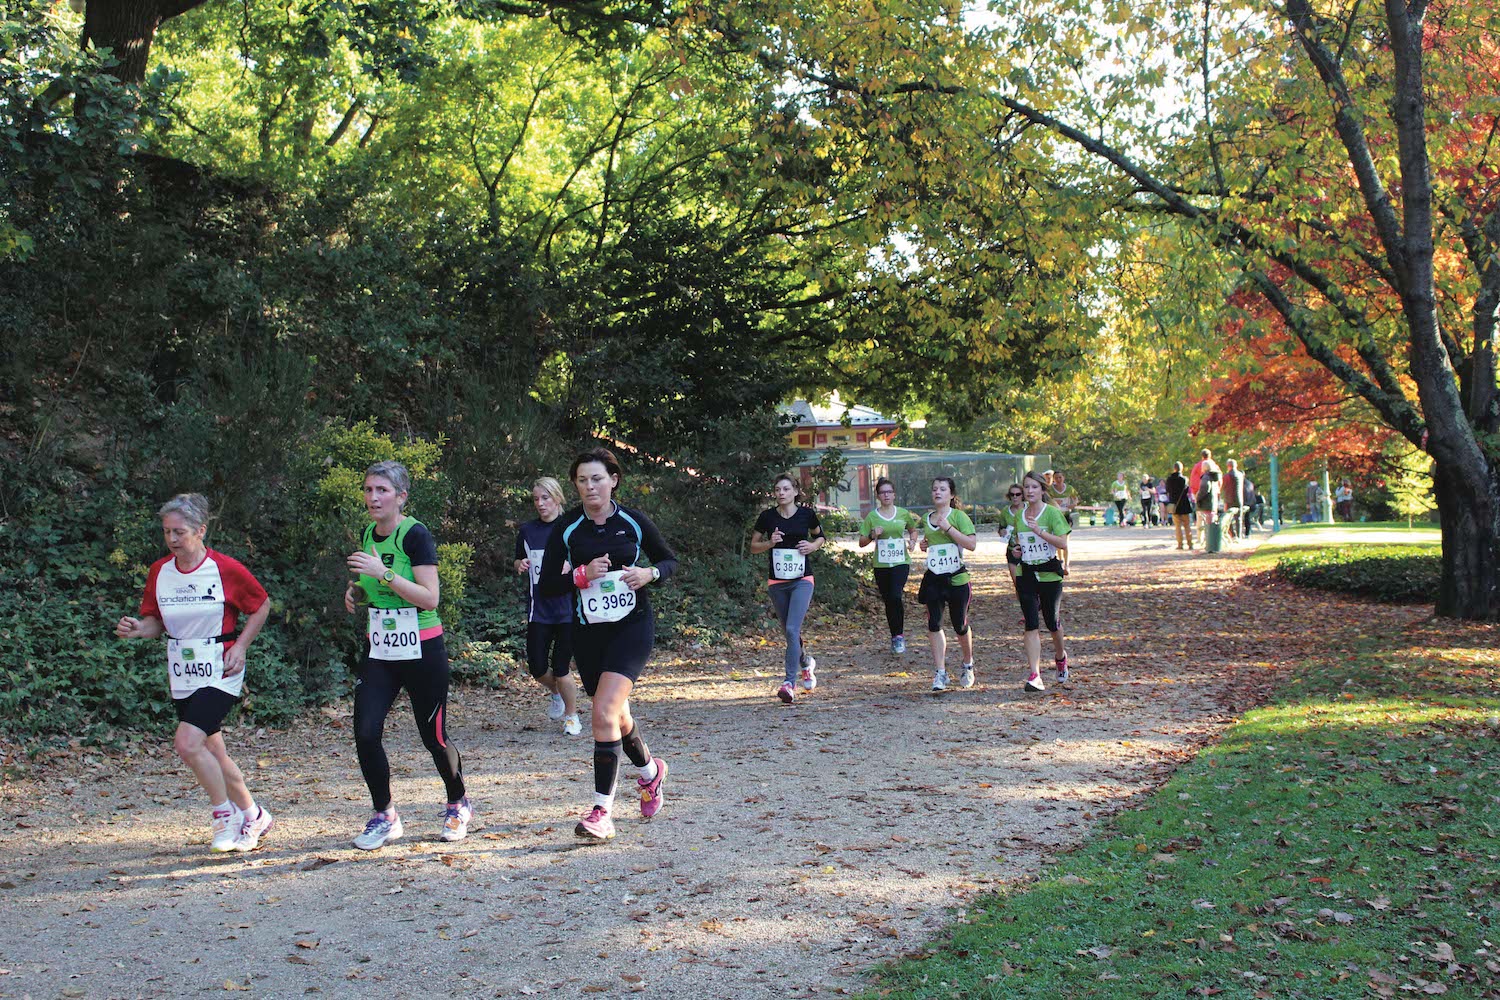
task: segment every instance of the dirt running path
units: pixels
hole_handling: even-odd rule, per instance
[[[920,618],[909,618],[912,652],[899,661],[889,654],[875,607],[808,625],[822,683],[814,696],[788,709],[771,697],[781,669],[777,644],[659,661],[639,693],[637,712],[651,746],[671,761],[668,807],[649,825],[634,818],[628,766],[622,773],[620,837],[608,847],[577,847],[570,828],[589,796],[590,741],[556,736],[532,693],[461,691],[450,713],[481,819],[466,843],[437,842],[439,786],[400,703],[388,742],[408,838],[372,855],[347,846],[368,812],[345,712],[328,710],[283,733],[231,732],[230,746],[279,825],[255,855],[210,856],[200,796],[166,744],[127,757],[75,751],[38,764],[12,759],[3,777],[0,841],[0,996],[177,996],[229,990],[274,997],[378,989],[513,997],[546,993],[687,997],[797,997],[859,990],[867,965],[919,947],[977,892],[1031,877],[1107,815],[1155,784],[1255,697],[1275,665],[1293,656],[1328,610],[1229,585],[1241,561],[1175,553],[1164,530],[1082,529],[1064,605],[1075,681],[1035,697],[1021,692],[1019,613],[992,534],[978,552],[974,617],[980,685],[934,698]],[[1418,614],[1363,605],[1347,618]]]

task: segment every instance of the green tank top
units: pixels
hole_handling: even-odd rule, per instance
[[[398,576],[415,582],[410,559],[404,550],[403,542],[408,531],[420,522],[412,516],[405,516],[393,533],[382,540],[375,540],[375,523],[366,525],[361,544],[362,551],[369,551],[372,547],[385,565]],[[378,608],[399,608],[412,606],[377,578],[361,574],[360,581],[367,594],[371,595],[370,606]],[[440,626],[441,622],[437,610],[418,610],[418,627],[422,630]]]

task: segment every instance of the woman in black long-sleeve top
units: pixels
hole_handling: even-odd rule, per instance
[[[643,818],[652,818],[663,806],[667,762],[651,755],[630,712],[629,697],[653,649],[654,620],[645,587],[671,576],[677,560],[652,521],[642,513],[614,502],[611,495],[621,481],[620,466],[610,450],[599,448],[578,455],[569,472],[582,504],[557,519],[545,550],[539,585],[542,594],[572,594],[574,601],[574,659],[586,691],[592,697],[595,787],[594,805],[574,829],[578,837],[602,842],[615,836],[612,812],[621,752],[641,771],[638,780]],[[643,555],[651,561],[650,567],[639,566]]]

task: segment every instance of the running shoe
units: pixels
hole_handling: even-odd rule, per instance
[[[1039,671],[1032,674],[1025,682],[1023,686],[1025,691],[1030,692],[1041,692],[1046,690]]]
[[[777,697],[783,702],[790,705],[795,699],[795,691],[792,682],[785,682],[777,689]]]
[[[1055,659],[1057,674],[1056,679],[1057,683],[1067,683],[1069,680],[1069,665],[1066,653],[1063,657]]]
[[[667,761],[656,756],[657,772],[655,778],[649,781],[643,778],[637,778],[641,799],[641,814],[644,819],[650,819],[658,813],[664,803],[664,783],[668,770]]]
[[[590,811],[575,827],[575,835],[586,840],[601,842],[611,839],[615,836],[615,827],[608,811],[602,807],[595,805]]]
[[[254,851],[258,846],[261,837],[270,832],[274,827],[274,819],[269,811],[262,806],[258,810],[258,816],[252,821],[247,815],[243,820],[239,835],[234,844],[234,850],[241,852],[247,852]]]
[[[973,688],[975,681],[974,667],[972,663],[966,663],[962,665],[960,677],[960,687],[966,689]]]
[[[224,853],[233,851],[243,825],[243,814],[237,807],[226,810],[215,810],[212,814],[211,831],[212,835],[211,850],[218,853]]]
[[[897,635],[891,638],[891,649],[893,654],[898,655],[904,654],[906,650],[906,644],[904,635]]]
[[[577,736],[581,734],[581,724],[579,716],[575,714],[563,717],[563,731],[566,735],[573,736]]]
[[[948,680],[946,668],[938,668],[935,672],[931,690],[935,693],[943,692],[947,690],[947,684]]]
[[[441,838],[444,842],[455,842],[463,840],[467,835],[469,823],[474,815],[469,797],[465,795],[458,803],[449,803],[446,808]]]
[[[555,693],[550,696],[547,712],[548,719],[552,721],[558,721],[562,719],[566,713],[564,700],[560,694]]]
[[[404,830],[399,816],[393,811],[389,813],[374,813],[361,832],[353,841],[353,845],[362,850],[370,851],[378,849],[388,842],[398,839],[403,835]]]
[[[809,655],[804,655],[798,683],[804,690],[811,691],[817,687],[817,679],[815,673],[817,659]]]

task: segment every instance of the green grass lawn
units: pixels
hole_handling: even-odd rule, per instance
[[[1409,528],[1403,523],[1293,525],[1284,528],[1262,544],[1246,560],[1250,571],[1274,570],[1282,579],[1303,586],[1397,602],[1430,602],[1439,589],[1441,536],[1437,526],[1425,525]]]
[[[960,914],[947,943],[882,971],[872,995],[898,997],[1229,997],[1330,998],[1388,996],[1500,997],[1500,649],[1495,628],[1432,621],[1302,667],[1276,703],[1249,714],[1141,806],[1113,821],[1095,840],[1066,856],[1039,882],[987,900]]]

